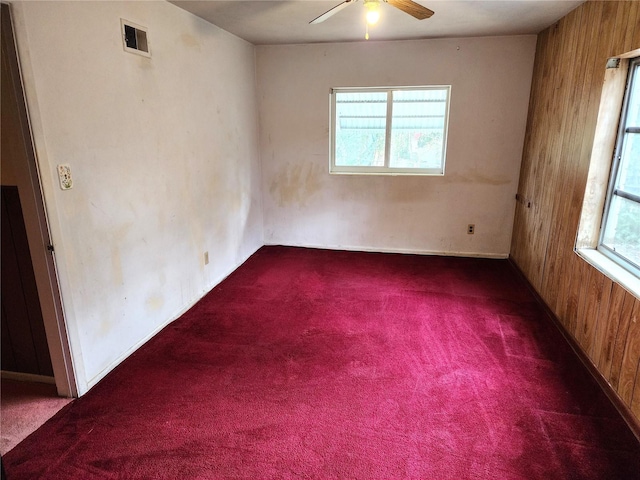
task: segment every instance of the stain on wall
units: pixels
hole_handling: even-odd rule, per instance
[[[309,200],[322,189],[322,173],[317,165],[312,163],[299,163],[294,165],[289,164],[282,168],[279,175],[275,176],[270,183],[269,192],[273,198],[277,201],[280,206],[291,205],[306,205]]]

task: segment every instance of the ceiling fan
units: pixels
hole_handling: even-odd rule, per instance
[[[376,22],[379,15],[378,8],[380,1],[383,1],[420,20],[430,18],[435,12],[411,0],[368,0],[364,0],[364,4],[367,9],[368,23],[372,24]],[[345,0],[311,21],[310,24],[317,24],[323,22],[349,5],[359,0]],[[371,12],[376,12],[370,19],[369,16]],[[373,17],[375,20],[371,21]]]

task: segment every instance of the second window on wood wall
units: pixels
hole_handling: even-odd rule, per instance
[[[618,136],[605,208],[598,250],[640,278],[640,56],[630,62],[628,82],[620,120]]]

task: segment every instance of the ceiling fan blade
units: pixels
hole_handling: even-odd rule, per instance
[[[416,18],[420,20],[430,18],[434,13],[433,11],[411,0],[383,0],[391,5]]]
[[[335,6],[326,12],[309,22],[311,24],[317,24],[322,22],[326,20],[350,4],[355,2],[358,0],[345,0],[345,1]]]

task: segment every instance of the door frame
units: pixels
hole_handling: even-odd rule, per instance
[[[51,238],[46,206],[40,178],[40,174],[27,106],[16,44],[10,5],[2,2],[1,7],[1,15],[2,45],[6,46],[9,74],[11,78],[13,92],[17,100],[21,133],[26,155],[30,182],[29,191],[25,192],[35,205],[36,218],[25,218],[25,224],[31,223],[33,232],[38,231],[37,237],[27,229],[28,239],[45,328],[57,390],[60,396],[69,397],[78,397],[77,378],[74,367],[58,278],[54,246]]]

